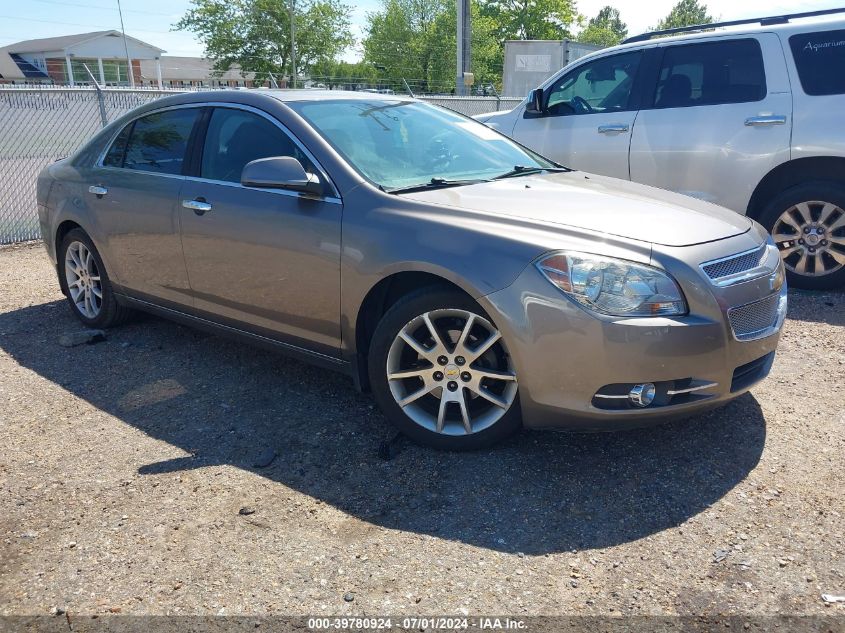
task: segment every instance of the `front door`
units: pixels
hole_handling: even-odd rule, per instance
[[[340,250],[342,205],[327,183],[325,196],[311,197],[288,191],[245,187],[240,184],[241,169],[252,160],[274,156],[295,156],[309,172],[321,174],[311,158],[288,132],[267,116],[256,111],[218,106],[210,114],[197,178],[188,178],[180,196],[182,239],[194,306],[215,320],[319,352],[336,355],[340,346]]]
[[[630,160],[631,180],[711,201],[744,214],[755,187],[770,170],[789,159],[792,109],[790,89],[781,45],[776,34],[764,33],[737,39],[722,37],[699,43],[665,45],[655,52],[662,53],[657,81],[638,116],[631,143]]]
[[[513,133],[514,138],[541,154],[569,167],[589,172],[625,179],[629,179],[628,152],[631,134],[637,114],[635,100],[632,95],[642,55],[641,50],[608,56],[585,62],[563,75],[544,90],[545,109],[542,113],[525,113],[516,123]]]

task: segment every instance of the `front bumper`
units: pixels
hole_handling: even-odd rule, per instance
[[[727,288],[716,288],[691,267],[680,274],[672,271],[684,287],[691,313],[683,317],[624,318],[596,316],[577,305],[543,278],[533,265],[528,267],[512,286],[481,298],[481,302],[502,332],[517,370],[524,425],[530,428],[553,428],[573,430],[614,430],[637,427],[692,415],[729,402],[763,379],[770,371],[786,309],[786,285],[776,289],[768,276]],[[777,324],[766,337],[742,342],[735,337],[727,315],[729,309],[774,295],[779,295]],[[622,399],[615,400],[596,398],[597,393],[612,394],[627,393],[626,385],[649,382],[658,385],[658,397],[649,407],[639,408]],[[667,395],[704,384],[704,388]]]

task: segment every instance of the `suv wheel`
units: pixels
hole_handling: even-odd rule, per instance
[[[72,229],[62,240],[58,253],[59,275],[61,287],[75,316],[87,326],[93,328],[108,328],[124,322],[131,314],[131,310],[117,303],[106,269],[96,248],[88,235],[80,229]]]
[[[448,289],[429,287],[406,296],[393,305],[384,316],[375,331],[369,354],[369,375],[375,398],[388,419],[402,432],[416,442],[441,449],[464,450],[486,447],[520,429],[517,375],[503,338],[491,320],[477,304],[464,294]]]
[[[760,221],[771,233],[781,252],[787,272],[788,282],[795,287],[820,290],[834,288],[845,284],[845,186],[836,183],[816,182],[795,186],[778,195],[768,203],[760,216]]]

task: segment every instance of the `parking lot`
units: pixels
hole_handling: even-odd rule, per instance
[[[106,341],[69,348],[58,345],[60,335],[81,329],[65,305],[43,247],[29,244],[0,251],[0,614],[435,614],[845,614],[845,604],[825,604],[821,594],[845,594],[845,509],[842,498],[845,463],[845,292],[791,292],[788,319],[771,377],[724,409],[668,426],[616,434],[523,433],[496,449],[468,454],[440,453],[399,441],[385,460],[378,446],[392,434],[368,396],[357,393],[345,377],[148,316],[109,333]]]

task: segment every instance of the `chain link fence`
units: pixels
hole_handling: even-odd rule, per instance
[[[522,99],[516,98],[485,97],[477,96],[470,97],[431,95],[423,95],[418,98],[469,116],[473,116],[503,110],[509,110],[515,107],[521,103]]]
[[[103,127],[103,119],[110,121],[137,106],[166,95],[166,91],[148,91],[105,90],[100,93],[94,89],[25,89],[1,88],[0,93],[0,244],[18,242],[40,238],[36,199],[36,179],[39,172],[47,165],[70,154]]]
[[[40,238],[36,198],[36,181],[38,173],[47,165],[70,154],[106,124],[135,107],[178,91],[78,88],[20,88],[5,86],[0,88],[0,245]],[[424,96],[425,100],[468,115],[474,115],[513,107],[520,101],[485,97]]]

